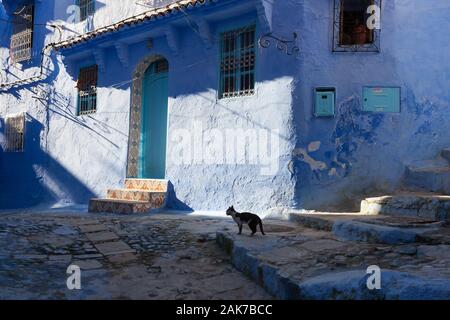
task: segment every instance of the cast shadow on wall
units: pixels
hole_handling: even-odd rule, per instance
[[[45,203],[51,204],[60,200],[63,196],[64,200],[73,203],[86,203],[88,199],[94,196],[94,193],[77,178],[44,150],[41,148],[41,133],[43,126],[40,122],[28,115],[25,128],[26,132],[24,144],[24,152],[18,152],[14,153],[6,152],[0,146],[0,210],[25,208]],[[4,135],[4,120],[0,119],[1,124],[0,133]]]
[[[41,140],[41,136],[45,137],[45,133],[41,133],[49,124],[44,125],[29,115],[26,123],[25,148],[25,153],[7,153],[1,150],[0,165],[0,209],[24,208],[46,203],[54,203],[60,200],[75,204],[85,204],[95,195],[92,191],[56,160],[44,150],[46,142]],[[51,54],[49,64],[43,68],[45,76],[40,81],[29,84],[18,85],[0,94],[5,95],[10,94],[20,101],[26,99],[25,93],[31,94],[32,98],[36,100],[39,109],[45,110],[47,122],[51,114],[62,117],[97,136],[99,140],[117,150],[120,147],[107,137],[112,133],[126,135],[104,122],[89,116],[85,119],[77,116],[69,99],[54,91],[51,85],[55,80],[60,71],[60,67],[55,56]],[[0,131],[5,129],[2,124]]]

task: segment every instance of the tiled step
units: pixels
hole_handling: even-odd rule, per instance
[[[442,149],[441,156],[450,162],[450,149],[444,149],[443,151]]]
[[[158,206],[162,206],[165,200],[166,192],[161,192],[147,191],[127,189],[110,189],[107,193],[107,199],[126,200],[135,201],[150,202]]]
[[[122,214],[147,213],[152,209],[158,209],[164,207],[166,199],[168,183],[168,180],[144,179],[125,179],[125,189],[112,189],[108,190],[106,199],[91,199],[89,203],[89,212],[96,213],[102,212]]]
[[[126,179],[125,182],[125,189],[138,190],[144,191],[159,192],[167,192],[168,185],[168,181],[166,180],[150,179]]]
[[[369,215],[378,214],[400,216],[420,217],[435,220],[450,220],[450,196],[430,193],[406,193],[397,195],[368,198],[361,202],[361,214],[365,214]]]
[[[450,194],[450,165],[445,167],[435,167],[413,168],[408,167],[406,171],[405,181],[407,185],[422,188],[430,192],[433,192],[445,194]]]
[[[125,214],[148,213],[152,209],[156,207],[151,202],[141,201],[129,201],[125,200],[103,199],[91,199],[89,203],[89,212],[94,213],[108,213]]]

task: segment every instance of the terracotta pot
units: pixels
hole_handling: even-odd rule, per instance
[[[366,29],[364,26],[360,25],[361,26],[357,26],[353,29],[352,38],[354,44],[365,44],[367,41],[367,34]]]

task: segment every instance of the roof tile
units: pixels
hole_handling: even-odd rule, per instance
[[[163,7],[150,10],[107,26],[99,28],[95,30],[79,36],[73,37],[63,41],[54,44],[53,46],[56,50],[69,48],[108,33],[116,32],[125,27],[132,26],[157,18],[165,17],[184,10],[184,9],[218,1],[219,0],[181,0]]]

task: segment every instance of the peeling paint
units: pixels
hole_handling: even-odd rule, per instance
[[[325,162],[315,160],[315,159],[311,157],[306,149],[298,148],[296,148],[293,153],[294,157],[296,157],[301,161],[308,164],[313,171],[318,170],[323,170],[327,169],[327,166]]]
[[[266,210],[279,207],[293,207],[309,209],[354,207],[363,196],[376,192],[391,192],[400,186],[406,164],[436,157],[441,150],[450,146],[449,124],[450,112],[450,68],[448,36],[443,30],[450,30],[450,5],[443,5],[441,0],[430,0],[410,6],[409,1],[386,2],[383,9],[382,51],[377,54],[354,53],[337,54],[330,51],[333,11],[329,1],[298,0],[294,1],[275,1],[272,20],[276,36],[287,37],[298,32],[301,53],[298,57],[287,56],[273,46],[257,50],[256,95],[229,99],[217,99],[218,60],[219,52],[216,44],[207,49],[202,38],[191,28],[178,27],[182,54],[178,54],[168,45],[166,36],[154,37],[152,49],[142,39],[130,45],[128,61],[123,65],[114,47],[105,51],[106,72],[99,74],[98,112],[90,116],[76,116],[77,93],[75,88],[78,67],[97,62],[91,52],[96,45],[87,45],[87,50],[73,51],[79,60],[54,54],[43,66],[51,72],[40,86],[44,92],[41,100],[37,85],[28,85],[0,94],[0,117],[25,111],[31,116],[25,143],[27,151],[24,155],[13,155],[0,152],[0,209],[10,202],[11,206],[32,205],[46,201],[61,201],[69,203],[86,203],[90,196],[103,196],[107,189],[120,187],[126,175],[130,103],[133,90],[130,77],[139,62],[149,56],[162,55],[169,61],[169,127],[174,129],[189,128],[194,121],[202,121],[205,131],[235,129],[276,131],[280,142],[279,171],[273,176],[261,176],[259,166],[220,164],[199,165],[168,163],[167,177],[173,185],[169,206],[176,208],[206,210],[221,210],[232,203],[245,210]],[[382,85],[401,87],[401,112],[391,114],[362,112],[362,87]],[[97,28],[139,12],[133,0],[114,1],[106,0],[92,21]],[[9,28],[1,28],[0,37],[0,62],[6,70],[1,72],[2,81],[37,73],[36,61],[23,67],[9,65]],[[317,87],[336,87],[336,113],[334,117],[317,119],[314,115],[313,89]],[[223,0],[224,6],[229,2],[230,13],[238,17],[213,23],[213,31],[254,21],[257,16],[233,11],[239,1]],[[64,12],[45,8],[46,1],[39,1],[35,8],[40,21],[52,21],[64,24]],[[34,37],[36,53],[42,44],[57,40],[58,36],[43,28],[36,28]],[[62,36],[66,39],[86,26],[81,23],[75,26],[67,25]],[[71,0],[54,1],[58,8],[64,8]],[[193,144],[199,145],[202,141],[194,139]]]

